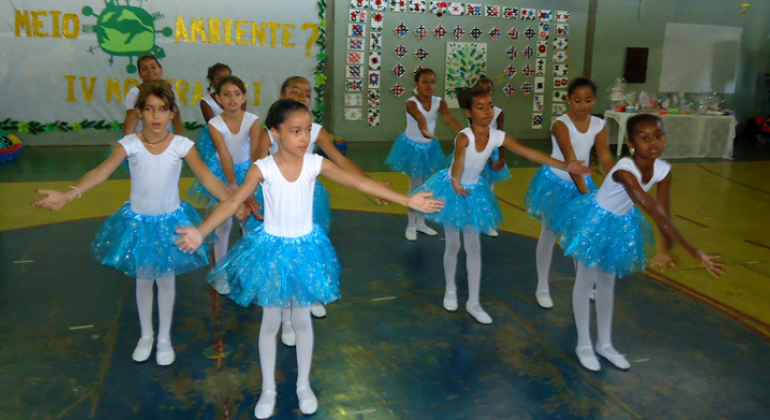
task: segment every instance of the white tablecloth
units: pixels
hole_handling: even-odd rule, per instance
[[[731,159],[733,152],[733,143],[736,133],[737,120],[732,116],[713,116],[699,115],[669,114],[659,116],[663,122],[666,133],[667,141],[663,158],[697,158],[706,157]],[[619,157],[621,148],[625,141],[626,123],[629,118],[637,114],[606,111],[604,116],[612,133],[615,127],[608,121],[613,120],[620,126],[615,136],[610,135],[610,143],[615,137],[618,145],[617,153]]]

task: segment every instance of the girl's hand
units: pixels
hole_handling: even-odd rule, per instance
[[[231,194],[237,190],[239,186],[236,184],[230,184],[228,183],[225,188]]]
[[[672,257],[666,253],[659,253],[653,257],[650,261],[651,265],[660,266],[662,273],[666,267],[676,267]]]
[[[432,192],[419,192],[410,196],[408,201],[407,206],[415,210],[425,213],[433,213],[439,211],[444,207],[444,203],[438,200],[430,199],[433,194]]]
[[[708,272],[717,278],[724,273],[724,269],[725,265],[721,263],[717,263],[714,259],[719,258],[721,255],[708,255],[702,251],[698,251],[697,258],[700,263],[700,267],[706,268]]]
[[[264,218],[260,211],[262,207],[253,197],[249,197],[243,204],[246,208],[247,213],[245,218],[248,218],[249,214],[253,214],[257,220],[264,220]]]
[[[577,160],[570,162],[567,166],[567,172],[578,175],[590,175],[592,172],[590,168],[583,166],[584,161]]]
[[[471,191],[467,189],[463,188],[462,184],[456,179],[452,177],[452,186],[456,193],[462,197],[466,197]]]
[[[185,253],[193,253],[199,248],[203,241],[203,235],[194,227],[188,228],[180,228],[175,231],[183,236],[174,243],[179,246],[179,249]]]
[[[37,189],[36,192],[43,195],[47,196],[31,204],[34,206],[46,209],[53,211],[57,211],[65,205],[71,201],[65,194],[58,191],[53,190]]]
[[[435,139],[436,137],[426,129],[421,129],[420,131],[422,135],[426,138],[431,139]]]

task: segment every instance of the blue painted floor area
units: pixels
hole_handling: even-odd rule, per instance
[[[500,238],[482,238],[483,266],[482,303],[495,321],[489,327],[476,323],[463,309],[467,294],[462,253],[458,269],[460,310],[450,314],[440,306],[443,295],[443,238],[421,236],[415,244],[403,240],[404,216],[335,211],[330,235],[345,269],[341,286],[344,299],[329,306],[327,318],[315,320],[316,345],[311,381],[321,403],[314,419],[758,419],[770,414],[770,344],[714,309],[638,274],[618,282],[614,326],[614,344],[633,363],[630,372],[619,371],[602,359],[602,372],[592,374],[581,367],[574,354],[576,339],[571,309],[572,261],[556,256],[552,276],[553,310],[542,310],[535,302],[534,239],[500,232]],[[178,359],[171,367],[158,367],[153,360],[137,365],[130,357],[139,335],[133,280],[110,268],[97,265],[89,257],[89,244],[102,219],[93,219],[0,233],[0,377],[0,419],[250,419],[259,396],[261,380],[257,346],[261,312],[258,307],[242,308],[212,292],[204,280],[205,270],[179,276],[172,338]],[[279,344],[277,420],[301,418],[295,392],[296,362],[294,349]]]

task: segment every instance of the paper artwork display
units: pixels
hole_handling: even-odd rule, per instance
[[[536,31],[530,26],[524,32],[524,36],[528,39],[526,40],[530,40],[533,38],[537,35]]]
[[[349,16],[349,20],[350,22],[359,23],[365,23],[368,15],[367,16],[367,11],[363,10],[350,10]]]
[[[543,93],[545,89],[545,77],[535,77],[534,90],[535,93]]]
[[[483,8],[481,4],[477,4],[467,3],[466,6],[466,15],[473,16],[482,16],[483,14]]]
[[[533,8],[522,8],[521,10],[520,8],[520,13],[521,19],[526,20],[536,20],[537,10]]]
[[[509,65],[504,71],[504,73],[509,79],[513,77],[517,72],[514,66],[513,65]]]
[[[537,41],[537,57],[547,57],[547,41]]]
[[[380,32],[383,30],[384,14],[383,12],[374,12],[376,13],[372,13],[370,28],[372,32]]]
[[[370,51],[377,51],[382,49],[382,32],[370,32]]]
[[[370,71],[368,75],[369,77],[369,82],[368,86],[370,89],[373,88],[379,88],[380,86],[380,71]]]
[[[406,47],[402,44],[398,45],[394,50],[395,55],[400,59],[409,53]]]
[[[567,100],[568,91],[566,90],[558,90],[554,91],[553,96],[552,95],[553,102],[566,102]]]
[[[424,70],[424,67],[421,65],[420,65],[413,71],[414,75],[416,75],[419,71]]]
[[[370,6],[371,10],[378,11],[387,11],[387,0],[370,0]]]
[[[478,40],[483,34],[483,32],[478,27],[474,27],[471,31],[470,33],[471,37],[475,40]]]
[[[363,83],[361,79],[346,79],[346,91],[356,92],[360,92],[363,88]]]
[[[389,11],[396,12],[406,12],[407,2],[406,0],[389,0]]]
[[[504,86],[502,90],[507,97],[510,97],[514,92],[515,94],[516,89],[513,85],[509,83]]]
[[[360,78],[363,76],[362,67],[363,66],[357,65],[347,65],[346,68],[346,77],[353,78]]]
[[[369,59],[369,70],[380,70],[381,68],[381,52],[370,52]]]
[[[346,107],[353,107],[362,106],[363,103],[362,99],[362,95],[358,93],[348,93],[344,94],[344,102]]]
[[[429,54],[427,50],[421,46],[418,49],[414,54],[417,59],[421,61],[425,59]]]
[[[364,49],[364,39],[362,38],[352,37],[354,38],[348,38],[348,47],[347,49],[351,51],[363,51]]]
[[[500,6],[494,5],[486,5],[485,8],[485,16],[488,17],[500,17]]]
[[[348,24],[348,36],[353,37],[361,37],[365,36],[365,29],[366,25],[361,23],[351,23],[353,24]]]
[[[568,74],[568,64],[556,63],[555,65],[554,63],[553,74],[555,76],[567,76]]]
[[[465,14],[465,7],[464,3],[454,2],[450,2],[452,3],[449,3],[448,11],[449,15],[456,16],[461,16]]]
[[[391,88],[391,92],[398,98],[399,97],[405,92],[405,88],[399,83],[397,83],[397,84],[392,87],[394,88]]]
[[[569,81],[567,77],[554,77],[553,82],[553,87],[556,88],[566,88],[568,85]]]
[[[377,126],[381,125],[380,124],[380,112],[379,108],[369,108],[368,111],[368,123],[370,127]]]
[[[457,43],[451,42],[447,43],[446,62],[445,80],[444,87],[445,91],[444,98],[450,108],[459,108],[456,93],[456,88],[467,88],[475,86],[480,77],[487,75],[487,43]]]
[[[439,13],[439,7],[442,2],[438,1],[429,1],[428,12],[432,14],[435,14]]]
[[[503,6],[502,9],[502,17],[504,18],[513,19],[517,19],[519,16],[519,8],[515,7],[509,7]]]
[[[534,54],[534,49],[530,46],[528,45],[523,52],[524,56],[528,59],[532,58],[532,57]]]
[[[518,55],[518,52],[515,46],[511,46],[506,52],[506,56],[511,60],[515,59]]]
[[[518,39],[519,35],[519,31],[514,27],[512,27],[511,30],[509,30],[507,34],[511,41],[515,41]]]
[[[535,74],[539,76],[540,75],[545,75],[546,58],[541,58],[537,60],[536,61],[536,67]]]
[[[569,20],[569,12],[567,11],[557,11],[556,14],[556,22],[563,23],[567,23]]]
[[[369,108],[375,108],[379,107],[380,103],[380,90],[378,89],[370,89],[367,94],[368,98],[368,104]]]
[[[556,26],[556,35],[559,36],[563,36],[565,37],[569,35],[569,24],[567,23],[557,23]]]
[[[347,57],[347,63],[350,64],[363,64],[363,62],[364,54],[360,52],[348,52]]]
[[[565,103],[553,103],[552,106],[552,114],[557,115],[562,115],[567,113],[567,104]]]
[[[409,10],[410,12],[421,13],[425,13],[426,11],[426,0],[409,0]]]
[[[441,25],[439,24],[433,31],[433,32],[437,39],[441,39],[445,36],[447,32],[445,28]]]
[[[394,30],[399,37],[402,38],[408,33],[408,28],[404,23],[400,23]]]
[[[529,95],[532,91],[533,87],[531,83],[527,82],[526,82],[521,86],[521,90],[525,95]]]
[[[400,78],[406,71],[406,70],[400,63],[396,65],[392,71],[393,74],[398,78]]]
[[[425,26],[421,24],[414,31],[416,37],[420,40],[424,39],[428,34],[428,31],[426,27],[425,29]]]
[[[553,54],[553,61],[556,63],[566,63],[568,59],[568,51],[560,50],[555,50]]]
[[[502,33],[499,28],[495,27],[489,32],[490,39],[491,37],[493,41],[497,41],[502,35]]]
[[[536,112],[543,112],[544,110],[544,99],[543,95],[535,94],[537,95],[533,95],[533,111]]]
[[[556,37],[553,42],[554,49],[561,50],[567,49],[568,45],[568,41],[567,38],[560,37]]]
[[[539,27],[539,39],[542,40],[548,40],[549,38],[550,22],[542,21],[541,20]]]
[[[535,71],[531,66],[532,65],[528,64],[522,69],[522,73],[526,76],[525,77],[529,78]]]
[[[358,121],[362,120],[362,110],[359,108],[346,108],[344,111],[344,119],[348,121]]]
[[[550,10],[541,10],[539,14],[539,17],[541,21],[551,21],[552,17],[552,14]]]
[[[543,119],[544,121],[543,114],[541,113],[535,113],[534,115],[533,113],[532,124],[532,129],[542,129]]]
[[[351,8],[364,9],[368,9],[369,7],[369,0],[351,0],[350,2]]]
[[[463,29],[458,25],[452,30],[452,34],[454,38],[458,41],[463,37],[465,33]]]

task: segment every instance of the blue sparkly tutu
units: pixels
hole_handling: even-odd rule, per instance
[[[552,230],[551,226],[551,221],[554,215],[564,208],[570,202],[581,196],[580,192],[572,181],[566,181],[559,177],[551,170],[549,166],[543,165],[538,171],[530,183],[525,196],[525,206],[528,215],[535,219],[540,221],[547,229]],[[598,191],[590,175],[583,179],[585,179],[589,191]]]
[[[186,193],[197,205],[205,205],[209,210],[213,210],[219,203],[218,199],[210,193],[197,178]],[[227,182],[219,158],[215,157],[206,161],[207,166],[213,175],[226,185]],[[235,176],[237,185],[242,185],[251,166],[250,160],[234,165]]]
[[[211,138],[208,124],[202,128],[195,142],[195,147],[201,158],[204,162],[208,162],[212,158],[217,158],[217,152],[215,147]]]
[[[429,143],[423,144],[411,140],[403,133],[398,136],[394,143],[385,162],[388,167],[397,172],[402,172],[409,176],[424,179],[429,177],[443,168],[444,168],[444,155],[439,144],[438,140],[435,139]]]
[[[181,206],[173,212],[152,216],[135,213],[130,208],[130,203],[126,202],[121,208],[106,220],[99,230],[91,246],[91,254],[94,259],[102,264],[114,267],[132,278],[153,279],[174,274],[178,275],[208,265],[209,248],[216,240],[216,236],[212,234],[195,253],[189,254],[183,253],[174,242],[180,236],[175,231],[180,228],[199,225],[203,220],[200,215],[189,203],[181,202]]]
[[[441,211],[424,215],[427,219],[443,225],[445,231],[458,232],[468,228],[474,233],[484,233],[496,228],[502,221],[502,212],[497,199],[486,182],[481,179],[473,185],[462,185],[471,192],[465,197],[459,196],[452,187],[451,178],[446,168],[430,178],[413,192],[430,191],[434,192],[432,198],[445,202],[444,207]]]
[[[512,178],[509,168],[506,163],[500,171],[496,172],[492,169],[492,164],[488,160],[481,174],[481,178],[485,180],[490,185],[506,181]],[[495,148],[491,155],[491,159],[496,162],[499,158],[499,149]]]
[[[222,290],[222,285],[229,285],[229,297],[238,304],[245,307],[252,303],[267,308],[286,307],[308,307],[315,303],[328,304],[340,298],[339,279],[342,269],[334,249],[325,232],[318,225],[314,225],[313,231],[306,235],[291,238],[275,236],[264,232],[264,225],[244,235],[207,276],[206,280],[217,290]]]
[[[331,211],[329,198],[329,194],[325,187],[317,179],[314,186],[313,207],[313,223],[319,225],[324,231],[328,233],[331,221]],[[252,214],[244,223],[244,231],[248,232],[253,231],[263,224],[262,220],[257,220]],[[254,195],[255,200],[261,205],[264,205],[264,200],[261,182]]]
[[[619,216],[601,207],[595,200],[596,191],[581,196],[569,203],[552,217],[551,227],[558,237],[565,256],[571,257],[581,262],[587,267],[593,267],[607,273],[617,273],[620,278],[632,272],[643,270],[647,265],[647,252],[644,248],[654,246],[654,236],[650,226],[640,211],[634,207],[627,215]]]

